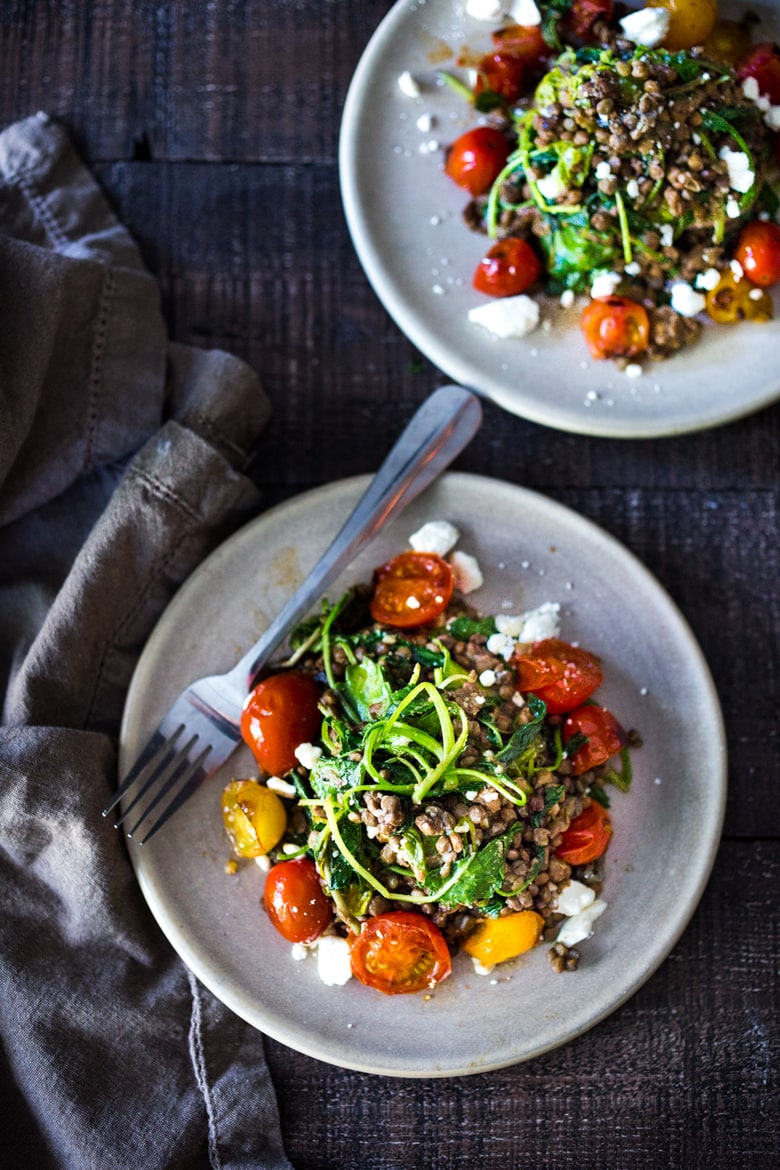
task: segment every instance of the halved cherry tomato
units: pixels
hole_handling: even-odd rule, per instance
[[[490,919],[482,919],[465,941],[462,949],[485,966],[494,965],[518,956],[533,948],[538,942],[544,926],[544,919],[534,911],[526,910]]]
[[[672,51],[688,49],[696,45],[703,45],[712,32],[718,13],[718,0],[645,0],[648,7],[663,8],[670,12],[671,17],[669,30],[663,42],[663,48]]]
[[[537,63],[550,55],[551,51],[542,34],[541,25],[524,26],[520,25],[511,25],[495,30],[490,35],[496,49],[510,52],[529,66]]]
[[[287,825],[287,815],[282,800],[267,788],[250,779],[236,780],[230,782],[223,791],[222,802],[223,823],[236,854],[242,857],[253,858],[265,855],[281,840]]]
[[[598,20],[610,21],[614,15],[614,0],[572,0],[571,9],[561,22],[561,33],[565,40],[587,41],[593,38],[593,25]]]
[[[453,181],[470,192],[473,197],[486,193],[505,165],[511,150],[510,143],[499,130],[487,126],[480,126],[466,132],[453,143],[447,154],[445,171]]]
[[[596,801],[591,801],[590,805],[577,817],[572,822],[562,836],[560,845],[555,852],[555,856],[573,866],[587,864],[601,857],[606,850],[613,831],[610,818],[606,809]]]
[[[573,775],[579,775],[605,762],[625,745],[627,738],[626,732],[611,712],[605,708],[595,705],[587,704],[577,708],[565,720],[562,733],[564,746],[577,734],[587,736],[587,741],[569,757]]]
[[[369,604],[369,610],[374,621],[400,628],[408,628],[425,624],[431,621],[446,609],[453,592],[454,580],[452,568],[444,559],[436,554],[407,550],[374,571],[373,595]]]
[[[451,958],[444,938],[438,927],[422,914],[402,910],[388,912],[369,919],[363,926],[360,934],[350,940],[352,971],[359,981],[388,995],[417,992],[431,988],[451,973]]]
[[[509,237],[492,246],[478,266],[473,277],[473,286],[479,291],[495,297],[513,296],[523,293],[538,280],[541,270],[541,264],[532,246],[525,240],[518,237]]]
[[[738,80],[743,81],[749,77],[754,77],[758,84],[760,95],[768,98],[773,105],[780,104],[780,52],[777,45],[771,42],[763,42],[755,45],[738,66],[737,74]]]
[[[296,765],[295,749],[299,744],[311,740],[319,728],[321,718],[318,711],[319,689],[312,678],[295,671],[267,677],[252,690],[245,701],[241,719],[241,733],[261,768],[269,775],[281,775]]]
[[[302,943],[311,942],[321,934],[329,924],[333,913],[330,901],[323,890],[313,861],[309,858],[297,858],[282,862],[272,867],[267,876],[264,893],[264,905],[274,927],[287,941]]]
[[[780,281],[780,227],[773,222],[756,220],[742,228],[734,255],[741,265],[746,276],[755,284],[763,288],[769,287]]]
[[[587,700],[603,682],[603,676],[598,658],[584,650],[557,639],[546,639],[534,644],[530,654],[518,656],[515,661],[517,673],[517,687],[522,692],[531,692],[544,701],[550,714],[564,714],[572,711]]]
[[[510,51],[501,50],[485,55],[480,61],[477,67],[477,78],[474,88],[475,97],[488,91],[499,96],[507,105],[516,102],[522,94],[525,69],[523,60]]]
[[[745,277],[738,279],[729,268],[722,275],[718,285],[706,293],[706,305],[709,316],[719,324],[729,324],[747,320],[763,323],[773,320],[774,308],[771,296]]]
[[[644,352],[648,348],[650,330],[649,317],[643,305],[626,297],[614,295],[592,299],[582,313],[581,323],[586,342],[593,357],[597,359],[620,357],[633,358]]]

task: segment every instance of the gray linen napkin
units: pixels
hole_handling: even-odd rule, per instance
[[[0,133],[0,669],[4,698],[0,746],[0,1083],[3,1099],[2,1165],[9,1170],[237,1167],[288,1169],[261,1035],[227,1010],[194,978],[161,935],[136,886],[122,836],[100,814],[116,781],[116,738],[126,691],[136,659],[154,623],[178,585],[214,545],[259,505],[256,490],[244,473],[250,449],[268,421],[268,402],[251,370],[225,353],[196,351],[166,342],[156,283],[144,269],[134,242],[115,217],[60,126],[39,114]]]

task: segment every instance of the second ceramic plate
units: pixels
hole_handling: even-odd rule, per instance
[[[264,874],[250,863],[231,876],[224,871],[230,850],[221,822],[220,791],[230,777],[256,774],[249,752],[242,748],[148,844],[129,844],[139,882],[157,921],[183,959],[217,997],[258,1029],[320,1060],[372,1073],[416,1077],[451,1076],[482,1072],[534,1057],[589,1030],[639,988],[669,953],[689,920],[706,883],[719,839],[725,792],[725,749],[720,711],[706,664],[687,625],[659,584],[627,550],[590,522],[542,496],[496,480],[448,473],[384,530],[329,592],[334,600],[350,583],[369,580],[372,568],[408,546],[408,536],[429,519],[449,519],[461,530],[460,548],[479,558],[486,584],[469,598],[482,611],[516,613],[553,600],[562,606],[562,635],[601,655],[607,681],[598,694],[626,725],[640,730],[645,745],[635,753],[632,791],[613,800],[614,837],[607,856],[604,898],[610,903],[593,938],[581,945],[582,963],[576,974],[555,975],[542,947],[486,977],[477,975],[466,955],[457,956],[452,975],[430,995],[386,997],[355,982],[332,988],[319,981],[315,960],[293,961],[290,946],[275,932],[261,909]],[[361,477],[310,492],[264,514],[220,547],[183,586],[161,620],[142,655],[129,692],[122,732],[120,762],[123,771],[181,689],[199,675],[229,669],[253,643],[332,538],[369,481]]]
[[[443,174],[443,148],[476,123],[469,104],[437,80],[437,70],[452,69],[464,47],[473,53],[489,51],[491,25],[468,18],[463,0],[399,0],[372,37],[355,73],[344,108],[340,144],[340,169],[344,207],[353,243],[368,278],[387,311],[416,347],[452,380],[483,393],[509,411],[539,423],[573,432],[620,438],[647,438],[693,431],[724,423],[775,401],[780,393],[780,375],[776,358],[780,339],[780,318],[766,325],[747,324],[707,329],[701,341],[672,360],[651,366],[641,378],[629,378],[607,362],[593,362],[580,335],[579,309],[545,311],[549,325],[520,340],[497,341],[467,318],[468,310],[486,299],[471,288],[471,277],[485,250],[485,238],[467,229],[461,215],[469,197]],[[759,41],[780,36],[778,6],[764,2],[748,6],[762,18]],[[399,77],[407,70],[418,84],[420,96],[408,97],[398,85]],[[722,3],[722,16],[744,12],[746,5]]]

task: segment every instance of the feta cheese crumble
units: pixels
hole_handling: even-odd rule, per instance
[[[324,935],[319,938],[317,945],[317,963],[318,975],[322,982],[329,986],[344,986],[352,977],[349,945],[346,939],[336,935]]]
[[[412,98],[420,97],[420,88],[418,83],[412,75],[410,71],[406,70],[398,76],[398,85],[402,93],[406,96]]]
[[[455,587],[464,595],[479,589],[485,581],[477,559],[470,554],[456,550],[450,558],[450,564],[453,570]]]
[[[460,535],[458,529],[448,521],[434,520],[426,523],[408,538],[410,547],[416,551],[434,553],[443,557],[456,545]]]
[[[660,8],[645,8],[630,13],[619,21],[624,37],[636,44],[640,44],[649,48],[654,48],[660,45],[668,34],[671,18],[670,11]]]
[[[557,941],[568,947],[574,946],[578,943],[590,937],[593,933],[593,923],[606,911],[608,903],[601,899],[595,899],[578,912],[565,920],[560,929],[557,936]]]
[[[311,771],[322,756],[322,750],[319,746],[306,742],[298,745],[295,749],[294,753],[296,758],[301,765]]]
[[[719,158],[726,163],[730,187],[737,192],[744,194],[751,190],[755,181],[755,174],[750,165],[749,156],[743,151],[734,151],[725,146],[719,151]]]
[[[620,283],[621,277],[619,273],[614,272],[598,272],[595,276],[592,283],[590,295],[593,299],[613,295]]]
[[[575,916],[595,901],[595,890],[578,881],[572,880],[561,892],[558,896],[556,910],[567,917]]]
[[[671,288],[671,307],[683,317],[692,317],[703,311],[706,306],[706,299],[704,295],[696,290],[689,284],[683,281],[676,281]]]
[[[484,328],[500,339],[522,338],[537,328],[540,318],[540,309],[538,303],[524,293],[517,296],[499,298],[489,303],[469,309],[468,317],[471,322]]]

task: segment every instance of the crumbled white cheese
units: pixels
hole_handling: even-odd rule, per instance
[[[612,170],[609,162],[605,160],[600,161],[595,169],[595,176],[597,180],[602,180],[610,178],[612,174]]]
[[[483,976],[491,974],[494,969],[495,965],[493,964],[486,965],[482,963],[476,958],[472,956],[472,963],[475,974]]]
[[[267,854],[263,854],[254,858],[255,863],[262,871],[267,872],[271,869],[271,860]]]
[[[487,669],[482,671],[478,678],[480,685],[487,687],[491,687],[495,686],[497,679],[496,673],[491,669]]]
[[[746,193],[753,187],[755,180],[755,174],[750,165],[749,156],[743,151],[734,151],[725,146],[719,151],[719,158],[726,163],[729,179],[730,187],[740,193]]]
[[[560,295],[560,303],[561,307],[566,308],[572,307],[575,301],[575,292],[571,289],[567,289]]]
[[[282,796],[289,797],[296,797],[296,790],[293,784],[276,776],[270,776],[266,781],[266,787]]]
[[[590,887],[573,879],[558,895],[556,909],[560,913],[568,917],[576,915],[595,901],[595,891]]]
[[[429,114],[423,114],[418,118],[416,123],[417,129],[424,133],[429,133],[435,124],[434,118]]]
[[[514,653],[515,647],[515,639],[505,633],[498,632],[489,636],[486,643],[486,647],[489,653],[493,654],[507,661],[511,658]]]
[[[624,373],[626,377],[633,379],[643,376],[644,370],[640,363],[630,363],[624,368]]]
[[[750,76],[743,80],[742,89],[746,98],[754,103],[762,113],[764,122],[771,130],[780,130],[780,106],[772,105],[770,98],[765,95],[761,94],[757,78]]]
[[[503,0],[468,0],[466,7],[467,15],[475,20],[496,22],[502,19],[504,12],[504,4]]]
[[[470,310],[468,314],[470,322],[481,326],[501,339],[521,338],[532,332],[539,325],[540,311],[538,303],[524,293],[517,296],[499,298]]]
[[[507,10],[507,15],[519,25],[524,26],[541,25],[542,19],[540,11],[534,0],[510,0]]]
[[[640,197],[640,190],[638,182],[635,178],[631,178],[626,185],[626,192],[629,198],[635,201]]]
[[[538,179],[536,185],[540,193],[547,201],[552,202],[566,192],[568,188],[567,182],[556,168],[548,174]]]
[[[576,914],[566,919],[558,932],[557,941],[569,947],[573,946],[593,935],[593,925],[595,921],[607,908],[607,903],[601,899],[596,899]]]
[[[309,770],[313,769],[322,756],[322,748],[307,742],[298,745],[295,749],[294,753],[296,758],[301,765]]]
[[[732,197],[727,201],[725,209],[728,217],[732,219],[736,219],[740,217],[741,211],[739,203],[736,199]]]
[[[631,276],[636,276],[640,274],[641,270],[641,265],[636,261],[632,261],[626,264],[624,269],[625,273]]]
[[[706,306],[706,298],[702,293],[698,292],[689,284],[683,281],[676,281],[671,288],[671,307],[683,317],[692,317],[703,311]]]
[[[476,558],[470,554],[456,550],[450,558],[450,564],[453,570],[455,587],[463,594],[473,592],[482,586],[484,579],[480,566]]]
[[[291,949],[291,957],[296,961],[301,961],[307,959],[310,953],[310,948],[302,943],[293,943]]]
[[[660,229],[661,243],[663,247],[672,247],[674,242],[674,235],[673,226],[670,224],[663,224]]]
[[[654,48],[661,44],[668,34],[671,18],[670,11],[660,8],[645,8],[630,13],[619,21],[624,37],[636,44],[640,44],[649,48]]]
[[[420,86],[410,72],[406,70],[398,76],[398,85],[402,93],[406,96],[412,98],[420,97]]]
[[[711,292],[720,283],[721,275],[718,269],[711,267],[704,272],[697,275],[695,281],[696,288]]]
[[[621,276],[618,272],[600,271],[595,274],[591,287],[590,294],[594,299],[611,296],[614,294],[621,281]]]
[[[523,615],[524,619],[518,640],[522,642],[535,642],[558,636],[559,631],[559,623],[560,605],[556,602],[546,602],[535,609]]]
[[[409,537],[409,543],[411,548],[417,551],[433,553],[443,557],[456,545],[460,535],[458,529],[448,521],[436,520],[426,523]]]
[[[324,935],[319,938],[317,945],[317,961],[318,975],[322,982],[329,986],[341,986],[346,984],[352,977],[349,945],[346,939],[336,935]]]

